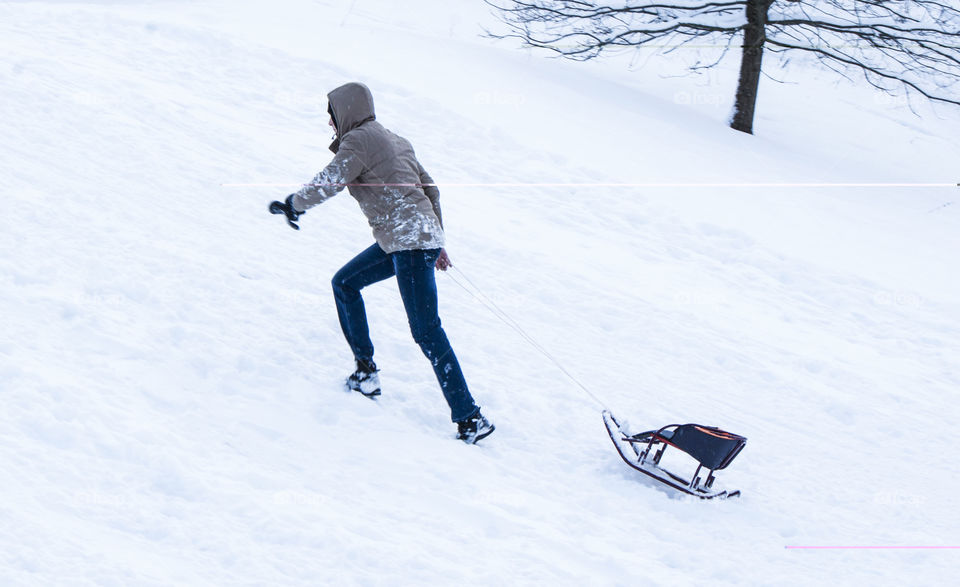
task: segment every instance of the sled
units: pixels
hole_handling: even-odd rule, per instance
[[[695,424],[669,425],[655,430],[629,436],[622,431],[619,423],[611,412],[604,410],[603,416],[609,435],[621,457],[629,466],[678,491],[702,499],[722,499],[740,496],[740,490],[720,490],[714,488],[715,472],[726,468],[742,450],[746,443],[747,438],[715,428]],[[688,480],[661,467],[661,460],[667,447],[673,447],[697,461],[698,465],[692,477]],[[705,469],[707,473],[705,479],[702,474]]]

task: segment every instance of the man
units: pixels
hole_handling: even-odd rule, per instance
[[[285,214],[290,225],[297,229],[299,216],[337,194],[346,186],[369,221],[376,243],[359,254],[336,273],[332,282],[341,327],[355,357],[356,371],[346,379],[348,388],[371,398],[380,395],[381,389],[361,291],[364,286],[396,276],[412,335],[431,363],[458,430],[457,438],[472,444],[492,433],[495,428],[481,413],[469,391],[460,366],[442,327],[439,313],[434,269],[446,270],[451,264],[444,248],[444,234],[437,187],[417,159],[410,142],[385,128],[376,119],[371,91],[362,83],[348,83],[328,93],[329,124],[337,134],[330,148],[335,155],[331,163],[308,184],[282,202],[271,202],[270,211],[275,214]]]

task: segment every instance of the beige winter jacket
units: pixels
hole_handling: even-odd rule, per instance
[[[433,181],[418,161],[410,142],[386,129],[375,118],[372,94],[364,84],[348,83],[328,93],[330,112],[339,135],[330,148],[336,155],[329,165],[293,197],[293,205],[299,211],[305,211],[329,199],[346,187],[359,204],[371,227],[377,243],[387,253],[403,250],[442,248],[444,241],[438,191]]]

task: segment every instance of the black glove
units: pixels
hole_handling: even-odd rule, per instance
[[[294,229],[298,230],[301,228],[295,223],[304,212],[298,212],[294,207],[292,202],[294,195],[290,194],[284,202],[276,201],[271,202],[269,206],[269,211],[273,214],[285,214],[288,224]]]

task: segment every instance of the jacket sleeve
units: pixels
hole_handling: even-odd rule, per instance
[[[295,209],[299,211],[305,211],[324,202],[343,190],[346,185],[355,181],[364,170],[362,141],[348,135],[344,139],[332,161],[307,184],[294,194],[293,203]]]
[[[421,184],[425,194],[429,200],[442,228],[443,222],[439,200],[439,191],[433,179],[418,161],[417,164]]]

